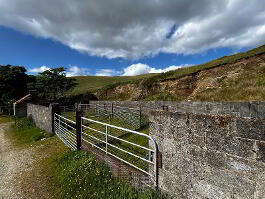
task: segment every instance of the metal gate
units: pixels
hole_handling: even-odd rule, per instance
[[[54,130],[56,135],[69,147],[74,150],[78,149],[77,148],[76,135],[76,122],[75,122],[64,117],[55,113],[54,116]]]
[[[54,116],[54,129],[57,136],[69,147],[74,150],[82,149],[81,145],[89,145],[98,149],[102,151],[109,156],[113,157],[148,176],[150,178],[153,185],[157,186],[158,182],[158,169],[157,160],[158,154],[157,145],[154,139],[149,135],[128,129],[112,125],[94,120],[83,117],[77,115],[76,122],[75,122],[55,113]]]

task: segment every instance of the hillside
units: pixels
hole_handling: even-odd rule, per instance
[[[78,85],[68,94],[72,95],[76,95],[81,94],[86,92],[93,93],[94,93],[101,89],[105,89],[114,88],[115,86],[124,84],[129,83],[134,83],[153,76],[157,74],[143,74],[145,75],[131,76],[118,76],[114,77],[102,76],[79,76],[73,77],[77,80],[76,82]]]
[[[174,100],[211,101],[242,101],[265,100],[265,45],[243,53],[239,53],[231,56],[227,56],[199,65],[175,70],[160,74],[152,74],[129,77],[77,77],[78,86],[73,92],[73,94],[77,93],[92,92],[101,100]]]

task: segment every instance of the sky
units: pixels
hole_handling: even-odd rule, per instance
[[[71,0],[47,0],[43,1],[29,0],[0,0],[0,65],[10,64],[23,66],[27,69],[29,74],[33,74],[57,67],[65,67],[67,76],[91,75],[108,76],[117,76],[122,75],[127,76],[148,73],[159,73],[203,63],[223,56],[238,53],[265,44],[265,1],[261,0],[150,0],[82,0],[75,1]]]

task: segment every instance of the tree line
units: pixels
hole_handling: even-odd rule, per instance
[[[66,92],[73,88],[76,84],[74,78],[70,78],[66,77],[65,70],[63,67],[54,68],[40,73],[36,76],[27,74],[27,70],[22,66],[0,65],[0,106],[6,106],[10,105],[22,97],[32,92],[39,100],[47,102],[54,102],[66,95]]]

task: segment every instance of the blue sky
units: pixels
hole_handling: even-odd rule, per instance
[[[203,0],[199,6],[195,1],[189,1],[189,4],[174,1],[170,3],[163,1],[154,6],[149,0],[143,5],[137,0],[133,5],[128,1],[113,1],[109,6],[118,11],[111,10],[103,1],[92,2],[100,10],[91,10],[92,1],[82,1],[75,3],[69,1],[55,0],[54,10],[45,10],[42,4],[37,4],[32,0],[11,0],[7,3],[0,0],[0,65],[8,64],[25,66],[32,75],[45,69],[62,66],[68,69],[67,76],[84,75],[134,75],[155,72],[163,72],[181,67],[203,63],[223,56],[245,51],[265,43],[265,17],[264,12],[265,4],[255,0],[249,5],[242,5],[242,0],[214,1]],[[246,6],[239,15],[233,13],[240,6]],[[197,13],[192,12],[194,6],[198,8]],[[125,9],[129,11],[116,14],[118,12]],[[246,20],[245,15],[252,16]],[[87,12],[93,13],[87,16]],[[180,9],[177,14],[174,12]],[[219,9],[217,14],[215,9]]]

